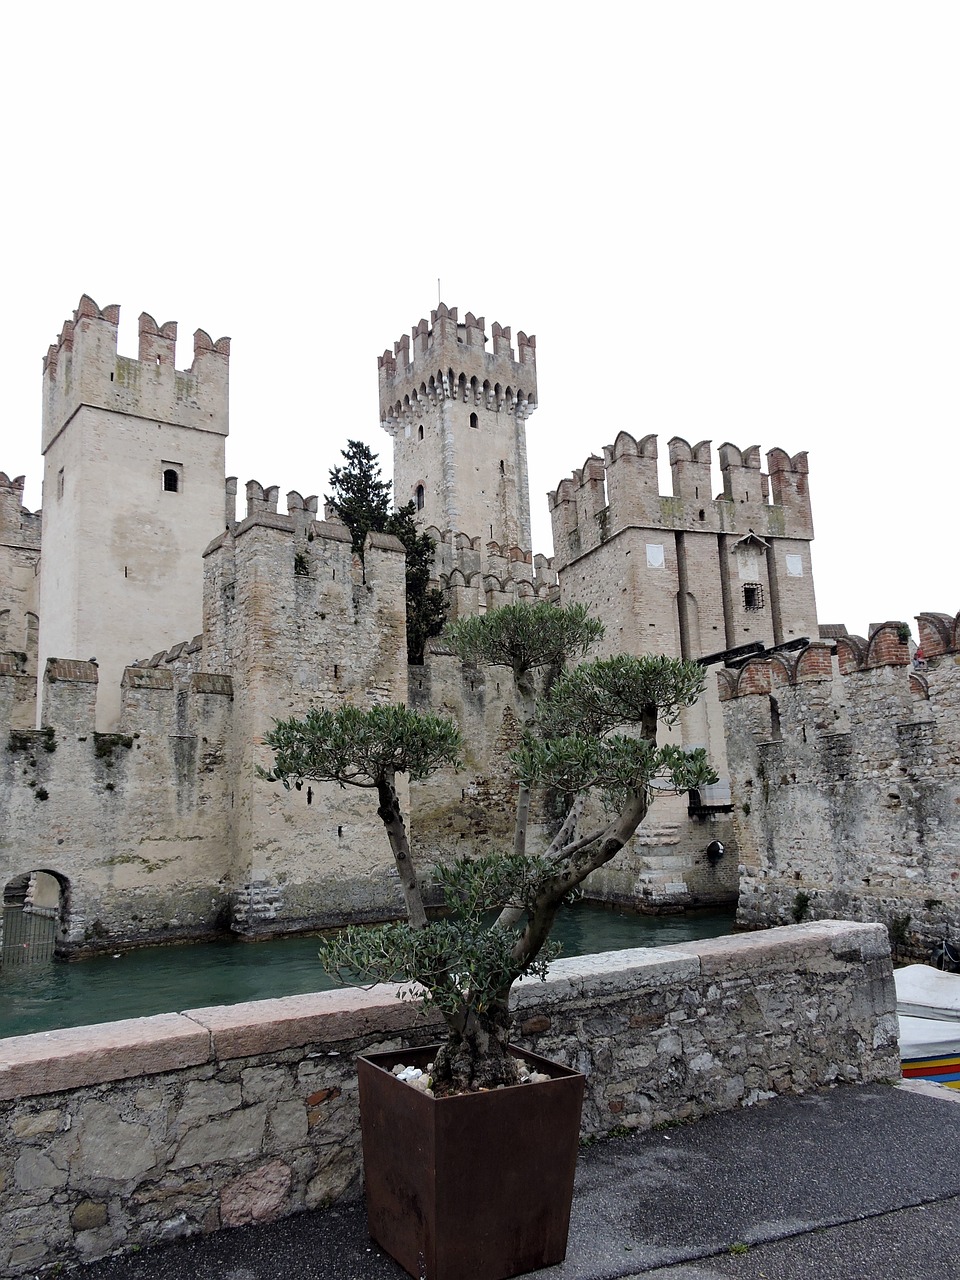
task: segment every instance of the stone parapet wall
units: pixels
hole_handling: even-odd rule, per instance
[[[274,1218],[361,1195],[355,1054],[369,1050],[431,1042],[440,1030],[415,1002],[398,1002],[395,987],[377,987],[206,1009],[0,1041],[0,1276],[35,1274],[38,1268]],[[870,1083],[899,1076],[895,996],[886,934],[880,926],[826,921],[757,934],[567,960],[554,964],[548,982],[520,984],[517,1015],[519,1043],[585,1072],[587,1084],[582,1130],[584,1137],[678,1121],[840,1082]]]
[[[909,629],[899,622],[884,622],[868,639],[847,635],[836,640],[836,658],[831,657],[832,643],[814,643],[800,653],[750,661],[737,671],[721,671],[719,677],[741,862],[739,920],[746,926],[768,926],[806,915],[882,921],[890,928],[902,955],[924,957],[945,935],[955,942],[960,909],[960,650],[955,617],[924,613],[917,618],[923,655],[914,668],[908,647]]]

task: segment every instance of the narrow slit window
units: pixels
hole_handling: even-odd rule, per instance
[[[425,493],[424,486],[421,484],[416,487],[416,510],[423,510],[425,499]]]

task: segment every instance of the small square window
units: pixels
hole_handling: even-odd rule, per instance
[[[748,611],[759,611],[763,609],[764,605],[762,584],[757,583],[744,583],[742,587],[744,608]]]

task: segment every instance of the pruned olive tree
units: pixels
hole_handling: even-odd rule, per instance
[[[396,861],[407,907],[407,921],[371,928],[347,928],[322,945],[321,960],[344,977],[375,981],[399,979],[418,982],[424,1000],[442,1015],[449,1034],[435,1061],[434,1091],[450,1093],[516,1082],[516,1063],[508,1052],[510,989],[523,976],[543,976],[557,949],[548,939],[556,915],[591,872],[609,862],[634,834],[658,790],[685,791],[716,780],[702,752],[657,743],[658,724],[669,726],[701,694],[705,675],[699,665],[669,658],[620,656],[561,670],[532,710],[522,742],[510,759],[521,788],[549,787],[562,794],[569,810],[578,796],[601,791],[609,808],[609,818],[592,830],[579,834],[576,822],[565,822],[549,846],[536,856],[516,851],[460,861],[433,869],[449,914],[429,921],[395,787],[399,773],[421,781],[442,767],[458,765],[462,740],[453,722],[400,707],[309,712],[304,719],[278,722],[265,740],[275,753],[274,768],[262,776],[286,786],[309,779],[368,788],[377,792],[379,814]],[[461,628],[462,644],[450,636],[462,657],[511,667],[518,681],[540,666],[560,667],[571,653],[580,657],[598,630],[583,613],[551,609],[568,629],[566,643],[559,643],[555,616],[544,623],[541,649],[522,626],[522,646],[512,649],[494,612],[486,627]]]

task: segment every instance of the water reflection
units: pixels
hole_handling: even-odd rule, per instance
[[[0,969],[0,1035],[8,1036],[214,1005],[222,1005],[328,989],[335,985],[318,964],[313,937],[280,939],[250,944],[229,940],[185,946],[147,948],[114,958],[106,955],[71,964],[55,963]],[[565,957],[633,947],[647,947],[724,935],[733,930],[733,912],[700,912],[658,917],[611,911],[584,901],[560,913],[553,936],[562,944]]]

